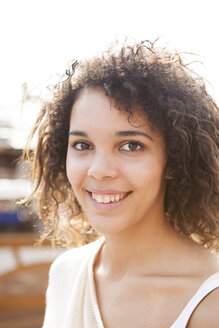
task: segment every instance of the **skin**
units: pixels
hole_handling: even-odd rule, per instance
[[[90,89],[82,90],[73,107],[70,120],[69,140],[66,164],[67,175],[76,196],[92,226],[105,236],[105,242],[95,261],[94,268],[94,276],[97,300],[105,328],[130,327],[143,328],[168,327],[176,320],[186,304],[206,278],[219,270],[218,260],[205,249],[196,243],[176,232],[166,221],[164,211],[164,199],[168,170],[166,166],[165,143],[159,132],[151,128],[146,116],[138,109],[134,113],[130,124],[128,120],[128,114],[115,108],[113,104],[100,89]],[[216,310],[219,292],[215,290],[200,304],[192,316],[188,327],[218,327],[219,318]],[[103,195],[112,195],[125,193],[126,197],[116,205],[108,204],[98,204],[91,196],[91,192]],[[210,320],[208,314],[210,308],[212,313]],[[199,314],[202,310],[201,321]]]

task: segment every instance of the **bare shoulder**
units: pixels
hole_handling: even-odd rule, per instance
[[[205,297],[203,299],[199,304],[193,313],[186,328],[209,328],[207,327],[215,328],[219,328],[219,282],[217,287]],[[194,264],[193,268],[196,273],[198,285],[212,275],[218,273],[215,279],[219,279],[219,258],[214,255],[206,249],[198,245],[191,250],[192,255],[192,259]],[[193,255],[196,253],[196,260],[194,261]]]
[[[219,306],[219,287],[218,287],[205,297],[195,310],[187,326],[187,328],[207,328],[209,327],[214,328],[218,328],[219,326],[219,310],[218,312]]]
[[[193,313],[187,326],[187,328],[209,328],[207,327],[215,328],[219,328],[219,282],[217,287],[205,297],[203,299],[199,304]],[[209,252],[201,252],[200,261],[203,267],[203,272],[209,276],[214,275],[212,274],[218,273],[216,276],[216,280],[219,280],[219,262],[219,258],[215,256]]]

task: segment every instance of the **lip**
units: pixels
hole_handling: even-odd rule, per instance
[[[127,194],[131,192],[132,191],[124,191],[109,189],[88,189],[85,191],[92,193],[94,193],[104,195],[110,195],[123,194]]]
[[[86,190],[86,192],[88,196],[90,201],[95,208],[100,209],[106,210],[115,209],[119,207],[126,201],[128,197],[131,193],[131,191],[129,192],[113,191],[112,193],[112,190],[94,190],[90,191]],[[126,193],[125,197],[122,199],[116,202],[108,203],[99,203],[94,199],[92,197],[92,192],[93,192],[106,195],[113,195],[121,193]]]

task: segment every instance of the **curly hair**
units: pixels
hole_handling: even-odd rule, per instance
[[[182,54],[169,52],[148,41],[144,41],[133,46],[124,44],[117,50],[112,47],[100,56],[80,62],[75,62],[72,66],[72,72],[67,71],[68,78],[56,86],[53,99],[44,104],[29,138],[29,143],[35,133],[38,132],[38,140],[36,150],[31,154],[28,144],[23,156],[32,162],[32,180],[34,184],[34,190],[26,202],[34,199],[40,216],[46,226],[41,239],[51,238],[53,244],[83,244],[98,237],[91,227],[74,195],[66,174],[66,159],[70,116],[74,102],[83,88],[95,87],[101,88],[114,103],[117,108],[128,112],[130,117],[137,105],[146,115],[153,128],[158,129],[164,138],[166,147],[167,166],[172,178],[167,181],[165,197],[165,208],[166,218],[174,228],[184,235],[188,236],[210,249],[219,250],[219,204],[218,197],[219,191],[218,174],[219,118],[217,105],[208,93],[203,79],[192,71],[183,63]]]

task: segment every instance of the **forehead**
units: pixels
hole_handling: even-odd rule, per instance
[[[84,126],[90,126],[92,125],[104,127],[114,127],[115,129],[120,126],[126,127],[141,128],[145,127],[150,128],[150,125],[144,112],[136,109],[131,114],[122,109],[118,109],[115,105],[114,101],[105,95],[103,90],[96,88],[87,88],[82,90],[74,104],[72,110],[70,122],[70,126],[74,126],[80,124]]]

